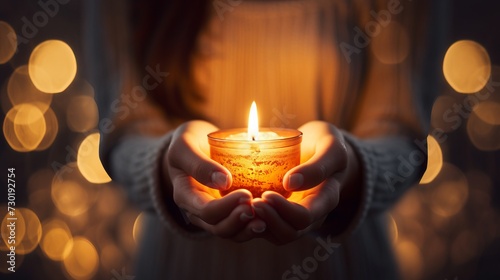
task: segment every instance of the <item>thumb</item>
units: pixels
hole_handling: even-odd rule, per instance
[[[201,149],[199,144],[201,135],[209,134],[203,132],[194,134],[187,132],[181,131],[174,134],[172,142],[167,151],[167,164],[172,181],[180,175],[187,175],[192,177],[200,183],[211,188],[222,190],[226,189],[231,186],[232,180],[231,173],[223,166],[209,158]]]

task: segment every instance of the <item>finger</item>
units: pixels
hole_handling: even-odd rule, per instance
[[[305,124],[297,129],[303,133],[302,137],[301,150],[301,163],[305,162],[311,158],[315,154],[318,135],[334,134],[335,130],[333,126],[329,124],[322,121],[312,121]]]
[[[288,171],[284,178],[284,188],[290,191],[300,191],[309,189],[318,185],[333,174],[344,170],[347,165],[347,151],[342,138],[329,134],[317,139],[316,149],[315,154],[306,162]]]
[[[283,219],[295,229],[297,230],[301,230],[309,226],[313,222],[311,214],[308,209],[301,205],[294,202],[289,201],[285,198],[277,193],[269,191],[267,191],[262,194],[264,201],[273,207],[282,219]]]
[[[239,205],[243,204],[249,206],[252,197],[250,192],[247,190],[241,189],[230,193],[222,198],[216,199],[209,201],[201,211],[199,216],[205,221],[211,224],[215,224],[220,222],[224,218]]]
[[[253,205],[255,214],[259,217],[265,222],[267,226],[266,231],[273,235],[276,239],[284,242],[288,242],[294,240],[298,237],[298,232],[294,228],[281,218],[279,214],[269,205],[261,199],[253,199]]]
[[[232,192],[221,198],[214,198],[214,196],[206,192],[206,188],[190,176],[183,185],[175,188],[173,193],[174,201],[179,207],[196,216],[208,223],[213,225],[225,218],[232,212],[234,208],[240,204],[245,204],[249,205],[251,200],[251,193],[247,190],[242,189]]]
[[[265,222],[259,218],[255,218],[249,222],[244,228],[244,229],[239,232],[232,237],[230,239],[236,242],[243,242],[256,238],[258,238],[266,235],[266,228],[267,226]]]
[[[232,179],[230,172],[223,166],[209,158],[200,148],[200,140],[201,138],[205,139],[207,134],[212,131],[209,129],[203,129],[194,133],[180,129],[174,135],[173,140],[168,149],[167,154],[167,164],[168,164],[171,177],[174,177],[180,170],[196,179],[197,181],[206,186],[217,189],[227,189],[231,184]]]
[[[188,215],[188,217],[192,223],[208,231],[217,236],[224,238],[229,238],[235,235],[243,230],[248,223],[254,216],[252,207],[249,205],[239,205],[231,212],[229,216],[222,220],[218,223],[214,225],[208,223],[202,219],[193,215]]]
[[[319,220],[336,208],[339,202],[340,184],[335,177],[330,177],[319,185],[316,193],[312,193],[306,196],[298,202],[301,205],[308,210],[309,213],[312,220],[311,223]]]

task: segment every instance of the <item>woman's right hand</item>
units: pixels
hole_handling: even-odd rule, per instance
[[[191,223],[217,236],[240,242],[246,241],[255,237],[256,233],[264,231],[266,224],[255,216],[251,206],[252,196],[248,190],[235,190],[222,198],[218,191],[231,187],[232,178],[230,172],[221,165],[209,158],[209,150],[207,138],[207,134],[217,130],[216,126],[204,121],[191,121],[183,124],[175,130],[170,144],[167,151],[163,157],[164,174],[170,175],[167,179],[171,182],[171,193],[176,204],[184,212]]]

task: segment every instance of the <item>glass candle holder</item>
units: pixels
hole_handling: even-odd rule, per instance
[[[208,134],[208,139],[210,147],[210,157],[225,167],[231,172],[233,180],[231,187],[227,190],[219,191],[223,196],[232,191],[238,189],[246,189],[250,191],[254,198],[261,197],[262,193],[266,191],[273,191],[279,193],[285,197],[289,197],[291,193],[285,190],[283,186],[283,179],[286,172],[300,163],[300,146],[302,139],[302,134],[299,130],[276,128],[278,129],[261,129],[259,133],[266,135],[270,133],[277,136],[269,139],[261,140],[234,139],[232,136],[245,133],[247,129],[231,129],[218,131]]]

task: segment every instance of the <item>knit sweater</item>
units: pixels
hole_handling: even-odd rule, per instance
[[[402,171],[415,153],[421,151],[414,141],[426,138],[416,109],[425,106],[418,102],[412,85],[415,74],[410,63],[418,53],[416,49],[409,49],[408,55],[396,62],[383,62],[377,57],[372,45],[360,49],[361,53],[351,53],[349,59],[339,46],[343,41],[353,45],[354,23],[341,25],[344,6],[316,1],[245,2],[222,14],[214,12],[208,26],[199,38],[199,54],[194,61],[195,78],[207,100],[200,110],[220,128],[245,127],[248,109],[252,100],[257,101],[262,126],[296,127],[308,121],[319,119],[332,123],[342,129],[347,140],[354,148],[362,163],[363,190],[361,196],[351,199],[340,196],[340,206],[329,215],[322,228],[285,245],[277,246],[260,239],[237,243],[214,236],[186,224],[173,201],[164,192],[163,172],[159,161],[171,142],[172,126],[158,107],[147,99],[134,108],[135,117],[125,121],[125,125],[134,128],[117,136],[104,135],[106,165],[114,181],[125,187],[131,199],[147,214],[137,264],[137,279],[396,279],[397,274],[385,226],[385,213],[409,187],[417,182],[425,168],[425,156],[417,163]],[[393,21],[410,37],[411,31],[393,15]]]

